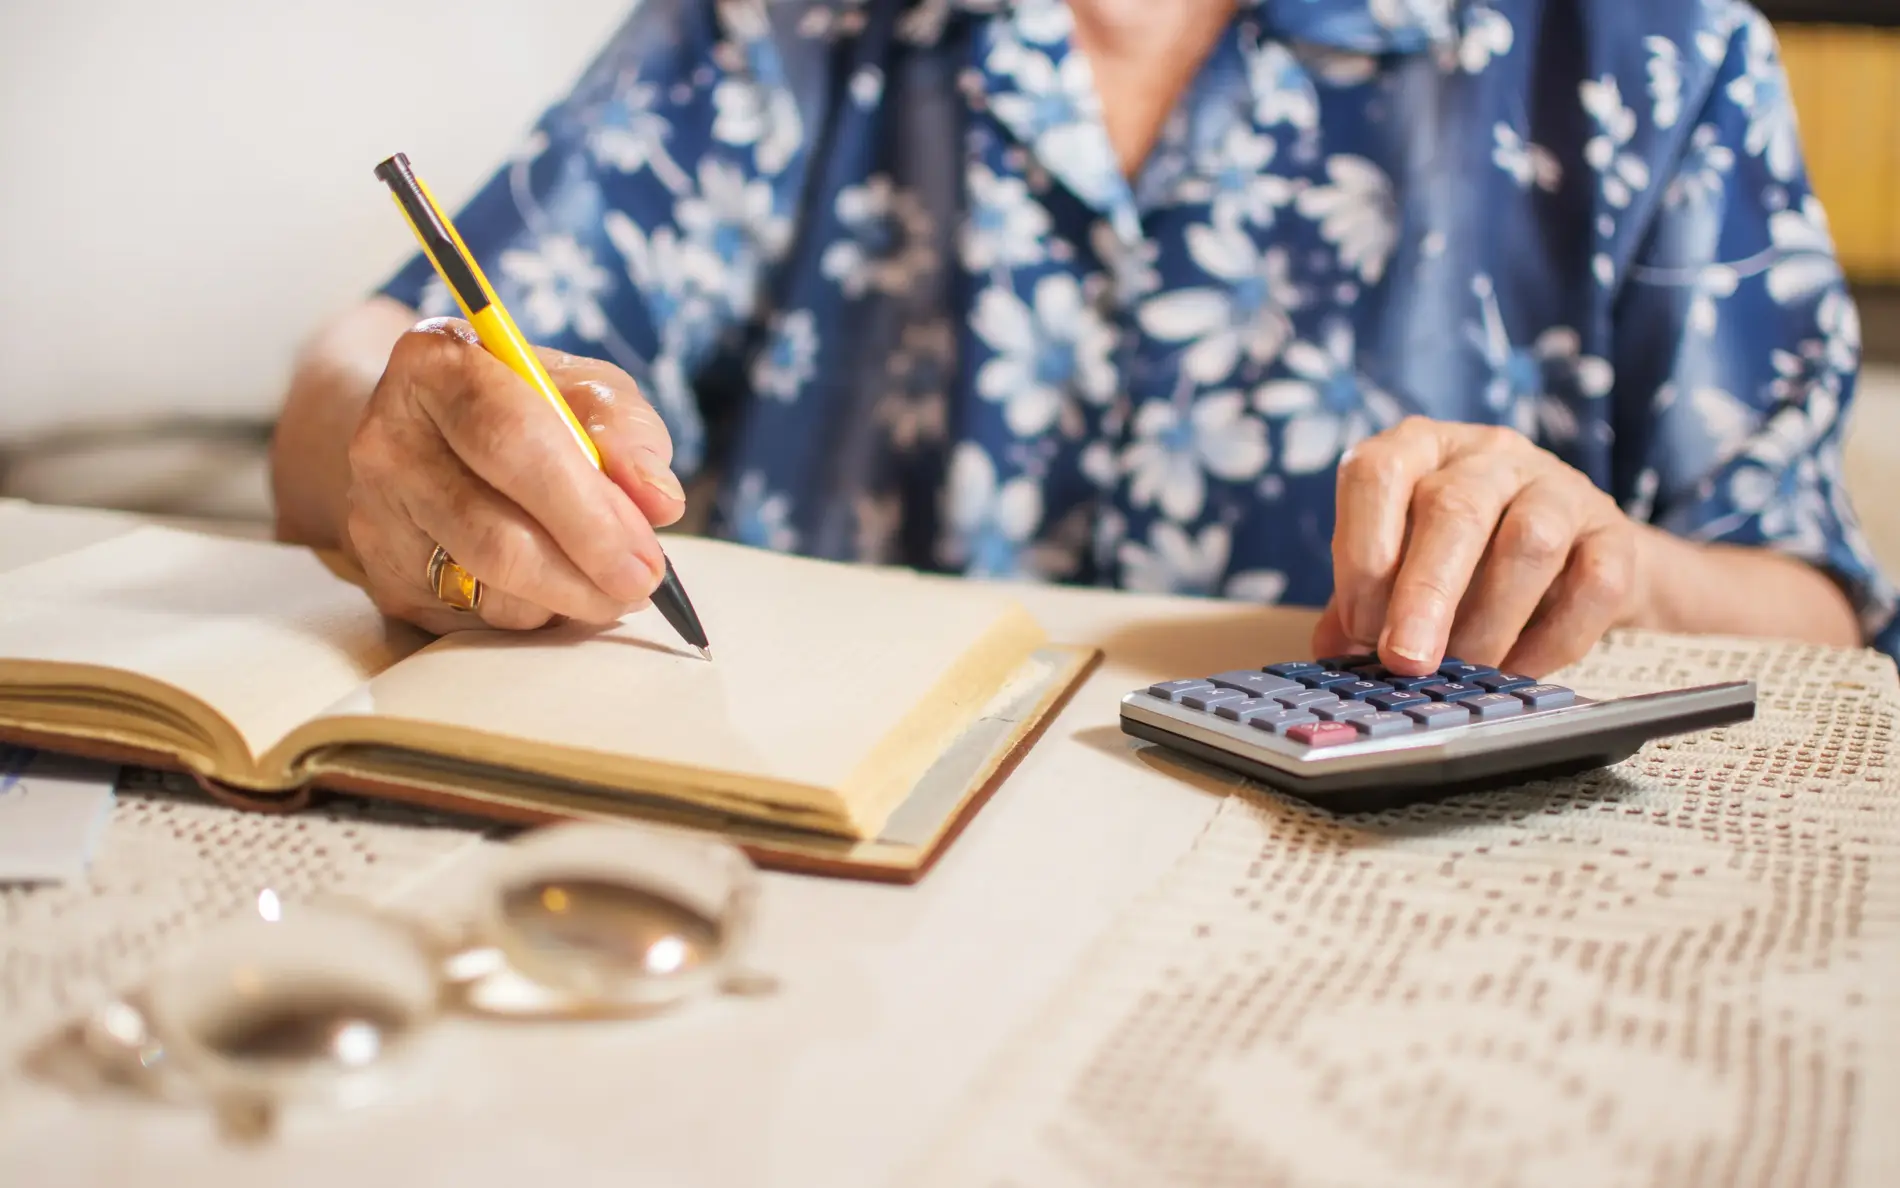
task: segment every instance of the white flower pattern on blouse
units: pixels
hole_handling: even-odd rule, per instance
[[[1808,176],[1771,25],[1743,0],[1244,0],[1136,175],[1122,173],[1064,0],[644,0],[586,74],[460,213],[462,233],[537,341],[627,366],[670,426],[681,471],[711,470],[720,487],[713,530],[757,547],[969,573],[1318,606],[1329,594],[1335,470],[1345,449],[1410,414],[1515,427],[1590,477],[1633,515],[1690,538],[1776,548],[1826,567],[1855,598],[1870,642],[1896,651],[1895,592],[1874,563],[1842,488],[1840,442],[1859,367],[1859,324]],[[453,308],[418,257],[384,291],[430,314]]]

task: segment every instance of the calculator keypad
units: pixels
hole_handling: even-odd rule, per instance
[[[1155,684],[1147,691],[1155,696],[1312,747],[1336,746],[1369,738],[1383,738],[1513,718],[1527,712],[1563,708],[1577,703],[1577,694],[1567,688],[1448,657],[1431,676],[1411,677],[1389,673],[1371,656],[1344,656],[1313,662],[1291,662]]]

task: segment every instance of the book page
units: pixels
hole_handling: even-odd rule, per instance
[[[227,539],[160,527],[145,527],[0,575],[0,681],[12,661],[51,662],[122,670],[174,688],[210,707],[231,724],[254,755],[261,755],[288,733],[427,641],[426,635],[385,621],[365,594],[307,549],[262,542]]]
[[[0,574],[69,553],[105,540],[128,534],[142,526],[139,517],[124,512],[72,507],[49,507],[11,499],[0,499]]]
[[[894,732],[923,737],[931,728],[905,723],[922,706],[946,721],[976,708],[1041,639],[1033,620],[1003,591],[889,570],[812,561],[704,539],[667,536],[668,550],[709,634],[714,660],[703,660],[650,608],[609,629],[564,626],[532,633],[466,632],[443,638],[368,684],[366,697],[340,711],[423,722],[653,764],[715,772],[735,780],[840,790],[866,765],[881,762]]]

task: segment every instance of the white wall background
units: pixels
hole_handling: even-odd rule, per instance
[[[370,169],[393,151],[406,151],[444,202],[460,202],[550,102],[559,96],[630,8],[633,0],[461,0],[453,5],[412,0],[0,0],[0,442],[52,428],[165,412],[267,416],[280,398],[292,351],[319,317],[360,296],[403,260],[414,241]]]

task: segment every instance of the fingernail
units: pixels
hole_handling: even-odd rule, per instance
[[[635,467],[643,481],[671,499],[683,501],[685,497],[684,489],[680,481],[663,458],[654,451],[643,449],[636,451]]]
[[[1383,648],[1407,660],[1424,663],[1432,659],[1430,642],[1415,623],[1400,623],[1390,634]]]

